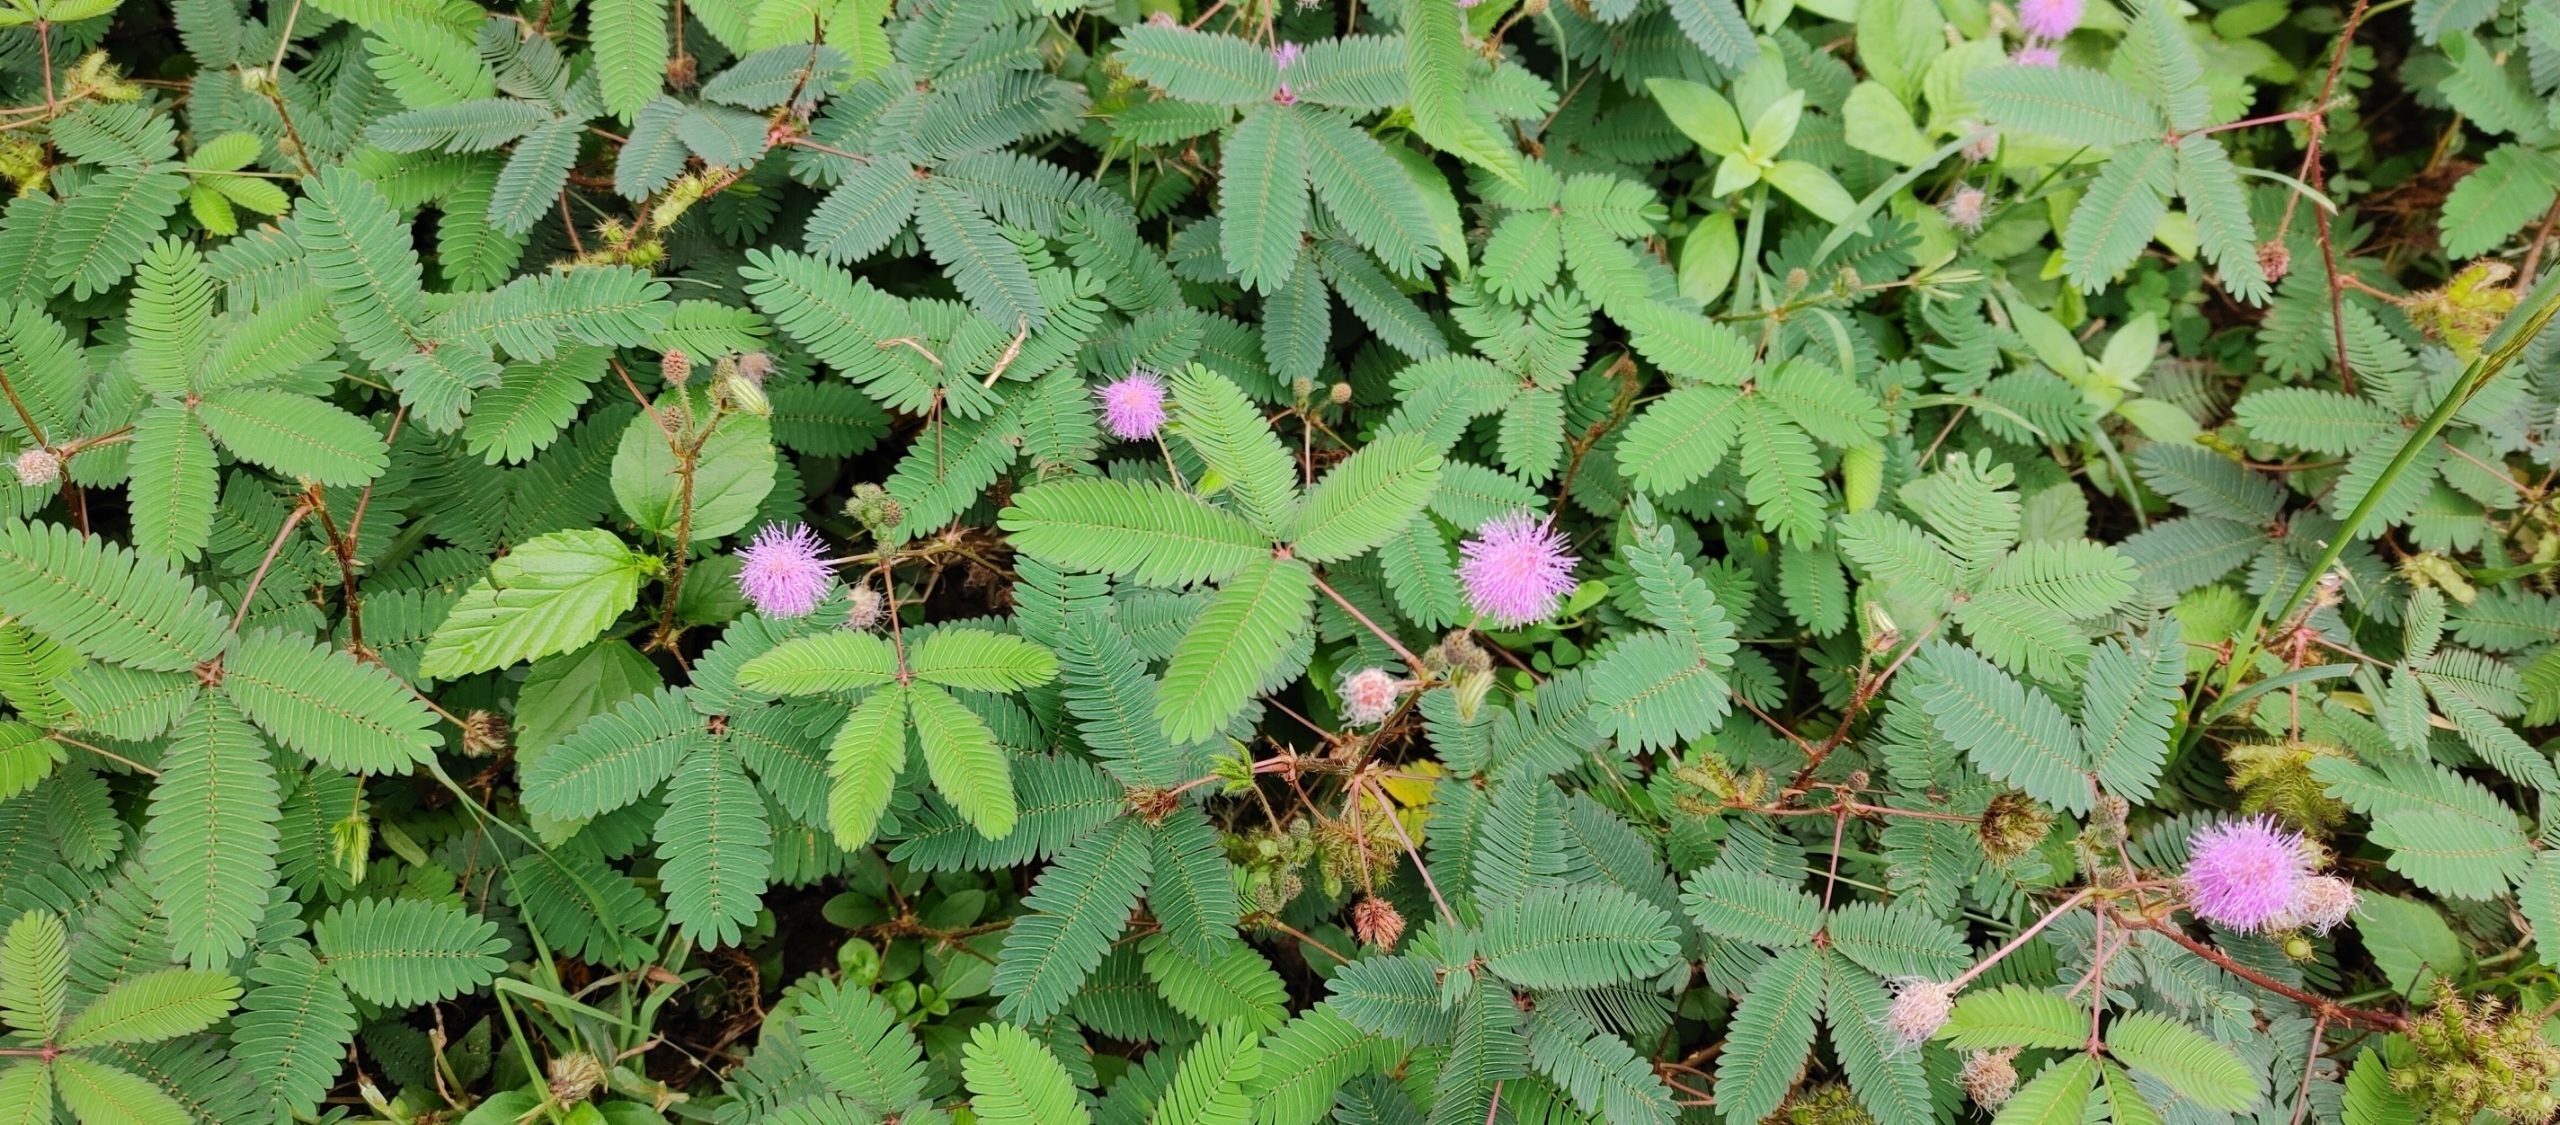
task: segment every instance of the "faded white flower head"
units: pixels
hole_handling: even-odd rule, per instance
[[[1904,1048],[1916,1047],[1930,1039],[1951,1017],[1956,986],[1919,977],[1903,977],[1891,981],[1896,993],[1885,1017],[1885,1027]]]
[[[33,489],[47,488],[58,482],[61,474],[62,462],[60,457],[49,450],[39,447],[28,449],[18,455],[13,466],[16,475],[23,486]]]
[[[1941,207],[1949,223],[1968,233],[1976,233],[1981,229],[1987,214],[1989,198],[1986,192],[1979,187],[1968,184],[1958,189]]]
[[[1370,726],[1383,722],[1393,711],[1408,685],[1379,667],[1371,666],[1356,670],[1346,676],[1341,684],[1342,714],[1346,722],[1359,726]]]

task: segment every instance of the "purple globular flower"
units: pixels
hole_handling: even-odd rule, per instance
[[[1563,597],[1578,585],[1571,574],[1578,558],[1566,552],[1566,539],[1546,520],[1531,512],[1521,511],[1486,521],[1474,536],[1462,542],[1458,574],[1473,609],[1498,627],[1514,628],[1542,620],[1555,613]]]
[[[2185,876],[2195,915],[2234,931],[2264,930],[2287,915],[2309,873],[2300,835],[2281,829],[2267,817],[2216,824],[2197,831],[2190,840],[2190,862]]]
[[[2011,57],[2011,61],[2017,65],[2050,69],[2058,67],[2060,62],[2060,56],[2055,48],[2045,45],[2030,45],[2018,49]]]
[[[2083,15],[2084,0],[2020,0],[2017,11],[2021,28],[2031,39],[2051,41],[2065,38],[2077,27]]]
[[[1165,402],[1167,391],[1164,383],[1152,374],[1142,371],[1132,372],[1099,388],[1096,392],[1102,404],[1106,426],[1116,436],[1125,440],[1143,440],[1155,437],[1166,419]]]
[[[798,617],[810,614],[826,594],[833,579],[822,542],[806,525],[796,524],[766,524],[741,554],[742,565],[738,577],[739,589],[760,612],[776,617]]]

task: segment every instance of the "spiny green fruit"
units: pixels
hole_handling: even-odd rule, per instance
[[[2560,1096],[2553,1093],[2553,1082],[2560,1077],[2560,1049],[2542,1036],[2539,1020],[2521,1011],[2507,1011],[2496,999],[2467,1000],[2456,993],[2441,998],[2434,1011],[2413,1023],[2406,1034],[2419,1059],[2392,1072],[2392,1084],[2428,1111],[2430,1125],[2457,1125],[2487,1111],[2508,1122],[2543,1122],[2560,1110]]]

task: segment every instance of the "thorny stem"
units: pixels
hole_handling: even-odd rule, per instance
[[[2336,565],[2358,531],[2379,506],[2391,486],[2450,423],[2454,415],[2521,354],[2525,348],[2560,311],[2560,274],[2535,288],[2526,303],[2504,323],[2488,349],[2477,356],[2431,413],[2408,435],[2369,491],[2332,534],[2326,547],[2289,596],[2271,615],[2262,600],[2255,615],[2239,633],[2250,646],[2234,656],[2225,673],[2224,692],[2230,692],[2256,660],[2260,628],[2269,620],[2288,621]],[[2192,730],[2199,735],[2204,728],[2200,724]]]
[[[2061,917],[2092,897],[2095,893],[2092,889],[2083,888],[2055,907],[2036,922],[2025,928],[1997,950],[1949,983],[1949,990],[1959,990],[2023,946],[2028,941]]]
[[[2304,118],[2306,137],[2304,157],[2296,177],[2320,191],[2326,185],[2321,156],[2327,123],[2326,112],[2336,104],[2333,100],[2337,84],[2353,41],[2369,11],[2369,0],[2356,0],[2334,46],[2317,103],[2320,111]],[[2343,389],[2351,395],[2356,389],[2343,328],[2343,281],[2337,268],[2331,223],[2325,208],[2313,208],[2318,244],[2322,253],[2330,302],[2333,343]],[[2300,199],[2299,193],[2287,192],[2284,212],[2275,233],[2275,241],[2281,245]]]
[[[321,529],[340,570],[342,600],[346,606],[349,629],[349,649],[361,660],[365,653],[353,556],[353,541],[339,533],[325,503],[314,491],[315,512],[321,524]]]
[[[314,510],[313,496],[307,494],[290,512],[243,591],[230,631],[236,635],[243,625],[253,603],[256,593],[290,535],[302,520]]]
[[[2320,1057],[2321,1039],[2329,1021],[2329,1013],[2323,1012],[2318,1015],[2308,1041],[2305,1065],[2289,1125],[2301,1125],[2308,1107],[2308,1099],[2316,1065]]]
[[[2160,934],[2224,970],[2249,982],[2284,996],[2313,1010],[2320,1019],[2387,1031],[2399,1031],[2408,1025],[2407,1017],[2384,1011],[2349,1007],[2338,1002],[2288,985],[2238,962],[2220,951],[2189,936],[2175,926],[2156,919],[2129,917],[2118,914],[2118,924]]]
[[[41,447],[50,447],[50,441],[42,426],[36,421],[21,399],[4,368],[0,368],[0,394],[5,394],[8,402],[35,443]]]
[[[50,21],[39,20],[34,23],[39,39],[47,117],[53,116],[58,110],[57,95],[53,75],[53,66],[50,48]]]
[[[694,517],[694,493],[700,453],[726,413],[715,410],[714,416],[687,445],[671,438],[668,446],[676,458],[679,481],[679,513],[674,535],[674,549],[663,605],[653,642],[658,648],[673,651],[675,643],[675,617],[689,561],[691,527]]]
[[[1800,790],[1836,748],[1845,742],[1853,724],[1866,707],[1883,689],[1886,683],[1908,659],[1926,644],[1946,619],[1942,617],[1935,620],[1880,672],[1859,684],[1833,733],[1822,743],[1808,752],[1808,761],[1789,782],[1789,790]]]
[[[1417,848],[1395,813],[1395,805],[1382,790],[1376,794],[1387,811],[1386,819],[1395,832],[1414,864],[1441,915],[1452,925],[1459,925],[1459,920],[1443,896]],[[1365,780],[1355,785],[1355,789],[1371,784]]]
[[[1374,634],[1403,660],[1410,671],[1417,675],[1426,674],[1423,661],[1387,631],[1382,628],[1330,586],[1311,567],[1307,570],[1315,585],[1357,622]]]
[[[160,771],[114,752],[69,736],[57,730],[49,730],[46,736],[54,741],[85,750],[155,779],[161,776]]]
[[[1256,920],[1257,924],[1281,931],[1305,944],[1310,945],[1334,959],[1339,964],[1350,964],[1350,959],[1321,941],[1274,917],[1264,916]]]

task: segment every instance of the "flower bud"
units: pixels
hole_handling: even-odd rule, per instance
[[[683,387],[689,383],[693,369],[692,358],[680,348],[666,352],[662,357],[660,367],[661,377],[665,384],[671,387]]]
[[[903,520],[903,508],[881,485],[863,482],[854,486],[844,509],[846,515],[861,524],[877,538],[882,538]]]

